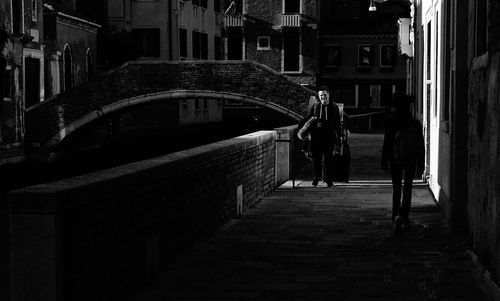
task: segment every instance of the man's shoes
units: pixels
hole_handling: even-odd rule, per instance
[[[393,225],[393,230],[395,235],[401,234],[402,230],[403,218],[399,215],[397,215],[394,220]]]
[[[332,181],[326,181],[327,187],[333,187],[334,186]]]
[[[317,186],[319,181],[317,180],[319,179],[314,179],[312,182],[312,184],[315,188]]]

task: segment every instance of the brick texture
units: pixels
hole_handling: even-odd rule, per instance
[[[154,93],[176,90],[205,90],[219,92],[231,92],[261,99],[264,105],[268,102],[277,104],[291,111],[302,115],[306,113],[309,99],[313,92],[293,82],[285,77],[262,65],[251,61],[237,62],[222,62],[200,61],[196,62],[130,62],[96,80],[78,87],[46,101],[26,112],[26,142],[31,143],[38,143],[42,144],[69,125],[90,113],[97,111],[105,106],[124,99]]]
[[[55,296],[62,296],[61,300],[117,300],[129,294],[131,290],[151,278],[155,270],[168,266],[174,256],[182,252],[195,241],[207,236],[224,222],[237,215],[237,187],[242,184],[243,200],[243,214],[274,189],[276,132],[270,131],[255,133],[160,157],[57,182],[24,188],[11,193],[10,202],[11,208],[12,266],[13,300],[28,300],[51,299]]]

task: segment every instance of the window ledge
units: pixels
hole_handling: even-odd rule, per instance
[[[281,71],[281,74],[290,75],[299,75],[303,73],[302,71]]]

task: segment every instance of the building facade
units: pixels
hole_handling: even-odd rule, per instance
[[[0,89],[2,93],[0,100],[0,165],[22,162],[26,159],[26,149],[37,146],[25,145],[25,129],[26,123],[25,112],[49,97],[86,81],[95,73],[96,41],[96,33],[99,25],[86,20],[76,14],[76,1],[9,0],[0,2],[0,78],[1,82]]]
[[[44,32],[45,46],[45,72],[46,76],[45,87],[45,96],[48,97],[59,94],[60,92],[68,90],[93,78],[96,74],[97,50],[97,33],[101,26],[91,21],[77,13],[76,4],[72,6],[64,6],[60,5],[55,2],[46,1],[44,5],[44,15],[43,13],[45,28]]]
[[[17,1],[2,1],[0,20],[2,29],[1,54],[1,67],[2,78],[0,106],[0,164],[13,163],[23,160],[24,156],[24,133],[25,123],[24,114],[25,108],[37,103],[44,99],[44,51],[43,28],[42,2],[37,0],[27,0]]]
[[[235,0],[232,10],[227,4],[231,5],[231,1],[226,1],[226,11],[224,22],[226,32],[225,49],[225,59],[230,60],[253,60],[263,64],[295,81],[300,84],[308,86],[316,86],[317,20],[317,1],[295,0],[277,0],[269,1]]]
[[[416,79],[414,89],[418,105],[418,115],[423,120],[426,142],[426,169],[429,185],[436,199],[454,226],[468,230],[472,248],[495,282],[500,284],[500,208],[499,204],[500,188],[498,181],[500,173],[500,118],[498,113],[500,105],[498,72],[500,68],[500,5],[498,1],[476,0],[463,1],[455,0],[417,0],[412,3],[413,8],[414,56],[410,60],[413,66],[411,75]]]
[[[177,61],[177,60],[222,59],[223,48],[222,35],[222,14],[224,6],[222,0],[158,0],[154,1],[148,0],[139,1],[125,0],[111,0],[106,2],[106,26],[109,37],[107,58],[112,63],[121,63],[127,60],[148,60],[155,59]]]
[[[395,93],[405,93],[406,85],[405,81],[406,65],[404,60],[398,53],[397,48],[398,34],[397,19],[409,15],[409,6],[403,1],[377,1],[370,6],[370,1],[361,0],[343,1],[336,1],[322,0],[320,9],[318,68],[318,77],[321,84],[329,87],[335,100],[342,103],[347,107],[356,108],[375,108],[387,106]]]

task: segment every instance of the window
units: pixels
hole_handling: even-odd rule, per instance
[[[341,50],[340,45],[325,45],[323,48],[323,56],[322,61],[324,66],[332,68],[338,67],[340,65],[341,59]]]
[[[208,59],[208,34],[202,33],[200,33],[200,55],[202,59]]]
[[[12,96],[11,90],[12,88],[12,69],[11,67],[6,65],[7,64],[6,60],[2,57],[0,57],[0,94],[0,101],[5,100],[10,100]]]
[[[87,76],[87,80],[89,80],[93,78],[94,76],[94,68],[93,57],[91,49],[89,48],[87,51],[86,58]]]
[[[300,71],[300,38],[298,34],[290,33],[283,36],[283,71],[292,71],[296,72]]]
[[[383,68],[390,68],[394,66],[396,62],[396,47],[393,45],[380,45],[380,67]]]
[[[261,36],[257,37],[257,50],[269,50],[271,49],[270,44],[270,37],[268,36]]]
[[[475,51],[476,56],[485,53],[487,49],[487,1],[481,0],[475,0],[475,15],[476,19],[475,34]]]
[[[73,86],[73,79],[72,58],[72,54],[71,49],[67,44],[64,49],[63,59],[64,61],[64,87],[65,91],[71,89]]]
[[[207,8],[207,0],[192,0],[193,5],[199,6],[205,8]]]
[[[195,107],[195,112],[200,112],[200,102],[203,100],[201,99],[194,99]]]
[[[432,27],[431,26],[431,22],[429,21],[427,25],[427,35],[426,40],[427,40],[426,59],[426,67],[427,71],[426,74],[426,78],[429,82],[431,79],[431,44],[432,46],[431,39],[431,31]]]
[[[300,13],[300,4],[301,0],[284,0],[284,10],[283,10],[285,14],[296,14]]]
[[[32,0],[32,10],[31,15],[33,23],[38,21],[38,0]]]
[[[208,99],[204,98],[203,101],[203,110],[204,112],[208,112]]]
[[[208,35],[204,33],[196,32],[198,31],[193,31],[192,34],[193,54],[193,58],[202,59],[208,59]]]
[[[26,57],[25,60],[25,106],[26,108],[34,105],[40,102],[40,59],[30,57]]]
[[[180,53],[180,57],[184,57],[183,58],[187,57],[187,30],[183,28],[179,28],[179,35]]]
[[[233,29],[233,30],[230,29],[226,32],[228,32],[227,37],[227,56],[228,60],[243,60],[243,39],[241,30],[237,29]]]
[[[13,17],[13,33],[22,33],[24,32],[23,19],[23,2],[25,1],[13,1],[12,3]]]
[[[223,47],[222,38],[218,36],[215,36],[214,39],[214,56],[215,60],[222,60],[223,58]]]
[[[193,58],[195,58],[199,59],[200,57],[200,42],[199,33],[200,32],[192,31],[192,43],[193,55],[192,53]]]
[[[439,77],[439,69],[438,64],[440,63],[438,59],[439,59],[439,53],[438,34],[440,29],[439,26],[440,21],[439,20],[439,12],[436,12],[436,26],[435,24],[436,29],[435,30],[436,32],[434,36],[434,48],[435,46],[434,53],[434,64],[435,84],[437,85],[439,82],[438,75]],[[438,89],[435,89],[434,104],[434,116],[437,116],[437,113]]]
[[[367,44],[359,44],[358,47],[358,67],[361,68],[368,68],[372,66],[373,64],[373,48],[371,45]]]
[[[160,57],[160,32],[159,28],[133,28],[132,32],[135,50],[135,56],[154,57]]]

